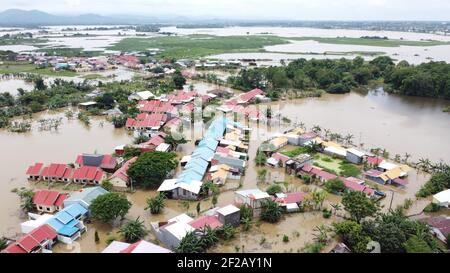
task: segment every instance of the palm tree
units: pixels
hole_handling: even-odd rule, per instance
[[[354,137],[352,134],[348,134],[345,136],[345,140],[347,144],[347,145],[351,145],[352,143],[352,141]]]
[[[151,198],[147,199],[147,207],[144,209],[150,209],[151,214],[159,214],[161,211],[165,206],[165,202],[166,196],[164,195],[165,194],[160,192],[153,198]]]
[[[236,230],[233,226],[229,224],[226,224],[217,230],[218,235],[226,241],[230,240],[231,239],[235,236]]]
[[[275,201],[269,200],[262,204],[262,211],[260,216],[262,220],[263,220],[270,223],[275,223],[279,221],[281,219],[282,215],[282,210],[280,206]]]
[[[342,135],[337,133],[336,136],[336,140],[339,144],[341,142],[343,138]]]
[[[197,234],[193,231],[187,233],[186,234],[180,242],[178,246],[176,247],[175,252],[178,253],[200,253],[204,251],[204,249]]]
[[[331,130],[328,129],[324,129],[325,137],[326,138],[328,138],[329,134],[330,136]]]
[[[147,233],[145,229],[144,222],[139,221],[139,217],[135,220],[133,220],[127,223],[122,227],[120,228],[119,233],[120,233],[124,236],[126,241],[129,243],[133,243],[143,238],[146,234]]]
[[[315,125],[312,127],[312,131],[317,134],[321,132],[322,130],[322,129],[319,125]]]
[[[314,229],[317,233],[314,234],[314,240],[317,242],[325,244],[328,240],[328,228],[322,224],[323,225],[317,226]]]
[[[408,163],[408,159],[412,156],[408,153],[405,153],[404,158],[404,163],[407,164]]]
[[[306,127],[304,122],[300,122],[298,126],[302,129],[304,129],[305,131]]]
[[[401,156],[398,154],[396,154],[394,158],[394,161],[398,163],[401,161]]]
[[[207,225],[202,229],[200,231],[200,235],[201,233],[200,239],[200,243],[202,246],[204,249],[214,246],[219,240],[216,230],[211,228],[209,225]]]
[[[418,162],[417,167],[423,171],[428,172],[430,169],[432,164],[430,160],[428,159],[420,158]]]
[[[336,215],[337,211],[341,210],[342,208],[341,204],[337,203],[335,204],[331,204],[331,206],[334,210],[334,214]]]
[[[321,209],[324,201],[327,195],[327,193],[326,191],[318,190],[314,190],[312,193],[312,200],[316,209],[319,210]]]

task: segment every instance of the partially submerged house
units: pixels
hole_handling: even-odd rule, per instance
[[[2,252],[5,253],[51,253],[53,245],[57,242],[57,234],[53,228],[49,225],[43,224],[25,235],[18,240],[12,243],[5,248]]]
[[[376,182],[380,184],[394,184],[398,186],[405,186],[409,183],[403,178],[408,175],[409,167],[403,165],[401,166],[397,166],[389,170],[383,172],[383,171],[373,169],[369,170],[364,173],[365,177],[370,180]]]
[[[447,239],[450,233],[450,217],[437,216],[435,217],[430,217],[425,219],[421,219],[421,221],[426,223],[430,228],[432,233],[440,240],[444,243],[447,243]]]
[[[41,174],[43,166],[43,163],[35,163],[35,164],[31,166],[27,169],[26,174],[27,175],[29,180],[40,180],[41,178]]]
[[[76,204],[80,205],[86,209],[87,210],[88,210],[93,200],[99,196],[108,193],[108,191],[107,191],[101,187],[93,187],[89,188],[86,188],[79,191],[71,194],[70,197],[65,200],[64,201],[64,206],[67,207]]]
[[[269,141],[269,144],[274,146],[277,150],[287,145],[288,143],[288,138],[284,136],[279,136],[274,138]]]
[[[117,159],[111,155],[89,154],[80,154],[82,155],[78,155],[75,162],[75,167],[80,168],[84,166],[96,167],[100,168],[105,171],[111,172],[114,171],[118,163]]]
[[[239,205],[248,205],[253,211],[253,217],[257,217],[261,214],[262,210],[263,203],[269,200],[271,200],[271,196],[266,192],[264,192],[258,189],[250,189],[248,190],[244,190],[236,191],[234,197],[234,202]]]
[[[227,224],[231,225],[235,227],[239,226],[240,222],[240,209],[235,206],[230,204],[224,207],[217,209],[216,212],[218,216],[219,221],[224,225],[228,225]]]
[[[285,165],[286,171],[289,174],[296,174],[301,171],[305,166],[314,164],[313,163],[313,158],[311,155],[307,154],[301,154],[297,156],[286,161]]]
[[[52,182],[68,182],[72,181],[73,174],[74,170],[70,167],[65,164],[61,164],[53,163],[43,168],[41,174],[41,179],[45,181]]]
[[[73,171],[73,182],[86,185],[90,184],[91,185],[100,185],[101,182],[107,178],[106,174],[103,170],[98,167],[90,166],[83,166]]]
[[[278,203],[280,207],[282,207],[285,211],[290,212],[294,212],[299,211],[299,204],[305,199],[306,195],[305,193],[301,192],[295,192],[291,193],[277,193],[273,199],[274,201]]]
[[[449,208],[450,206],[450,189],[448,189],[443,191],[442,191],[434,195],[433,196],[433,203],[434,203],[442,207],[446,207]]]
[[[154,98],[155,96],[152,92],[148,91],[143,91],[139,92],[136,92],[132,94],[128,97],[128,100],[133,101],[131,100],[139,101],[144,100],[148,100]]]
[[[272,156],[266,160],[266,164],[269,166],[276,168],[277,167],[286,167],[286,164],[291,158],[287,156],[277,152],[273,154],[272,155]]]
[[[129,168],[133,162],[134,163],[137,159],[137,157],[134,157],[124,163],[109,179],[110,182],[116,190],[124,190],[128,189],[129,186],[130,188],[131,183],[130,179],[127,173]]]
[[[375,194],[375,190],[371,188],[366,186],[364,180],[359,179],[354,177],[348,177],[346,178],[342,178],[342,180],[347,190],[353,191],[357,191],[362,192],[369,196],[369,197],[374,195]]]
[[[195,220],[186,214],[182,214],[170,219],[166,222],[160,222],[152,223],[151,225],[157,239],[163,243],[171,249],[175,249],[188,232],[192,232],[195,231],[195,228],[188,224]]]
[[[85,232],[86,228],[83,222],[82,223],[83,218],[87,216],[88,211],[84,207],[79,204],[74,204],[68,206],[48,220],[47,223],[50,226],[56,231],[58,240],[66,244],[70,244],[82,236],[80,235]]]
[[[366,153],[353,148],[349,148],[348,150],[347,148],[346,159],[346,160],[354,164],[362,164],[364,160],[365,154]]]
[[[147,241],[142,240],[132,244],[116,241],[111,242],[102,252],[103,253],[173,253],[170,250],[157,245]]]
[[[54,191],[47,190],[43,189],[45,190],[39,190],[35,192],[33,198],[33,202],[39,212],[51,213],[62,210],[64,203],[63,203],[66,198],[67,198],[68,194],[64,194]]]
[[[216,229],[221,227],[224,225],[223,224],[219,219],[218,215],[205,215],[200,217],[189,222],[188,224],[197,230],[202,230],[208,227],[212,229]]]

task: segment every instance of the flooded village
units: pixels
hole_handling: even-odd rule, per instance
[[[30,52],[30,48],[14,53],[6,46],[11,58],[0,65],[0,86],[2,109],[7,125],[0,129],[0,147],[3,152],[0,218],[0,235],[6,243],[3,252],[16,253],[47,252],[120,253],[145,252],[217,252],[246,253],[271,252],[381,252],[376,249],[346,245],[349,238],[338,231],[339,223],[360,224],[364,218],[376,219],[378,214],[390,215],[400,211],[404,221],[418,221],[428,227],[435,250],[443,251],[447,242],[449,218],[449,189],[443,189],[423,197],[418,195],[434,176],[448,174],[450,143],[445,136],[450,134],[449,114],[443,111],[449,104],[448,99],[411,96],[390,92],[388,85],[374,79],[360,84],[353,83],[347,92],[332,92],[338,83],[326,83],[327,88],[309,85],[303,77],[319,80],[311,76],[288,77],[290,82],[302,81],[301,87],[283,86],[276,89],[276,79],[261,79],[247,88],[237,88],[249,76],[242,73],[256,69],[290,69],[289,63],[298,70],[314,65],[317,55],[311,54],[298,65],[295,61],[306,54],[292,48],[303,42],[290,44],[273,45],[247,60],[237,53],[220,53],[209,58],[163,58],[164,48],[104,52],[95,56],[68,56]],[[187,29],[167,27],[159,31],[182,35],[261,35],[261,28],[222,28],[211,34],[213,29]],[[403,57],[421,63],[412,46],[407,49],[391,48],[383,56],[354,59],[352,54],[344,56],[352,61],[341,66],[374,65],[371,60],[395,55],[395,49],[402,50],[398,60],[389,60],[389,66],[398,68]],[[39,98],[26,95],[49,89],[50,107],[40,107],[28,102]],[[85,51],[121,43],[114,30],[95,32],[109,40]],[[311,29],[272,28],[279,36],[300,37]],[[351,203],[365,202],[368,211],[353,211]],[[37,110],[11,114],[10,108],[24,106]],[[393,33],[395,37],[432,36],[436,34]],[[65,87],[75,90],[65,93],[57,100],[51,97]],[[67,42],[55,34],[48,43]],[[267,57],[276,52],[286,54],[280,60]],[[348,47],[347,52],[363,51],[363,46]],[[334,45],[326,44],[319,53],[330,51]],[[349,35],[362,36],[361,31],[347,30]],[[322,30],[323,37],[333,35],[333,30]],[[447,43],[448,36],[442,36],[442,43]],[[325,74],[325,79],[338,76]],[[291,53],[304,54],[298,58]],[[353,71],[355,79],[361,75]]]

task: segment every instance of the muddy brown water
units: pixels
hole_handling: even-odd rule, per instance
[[[363,142],[365,147],[383,147],[389,150],[392,154],[409,152],[414,158],[425,157],[435,161],[439,160],[450,161],[450,143],[443,138],[450,133],[449,121],[450,116],[442,111],[442,107],[448,102],[418,98],[409,98],[370,92],[366,94],[352,93],[344,95],[324,95],[323,97],[271,103],[274,108],[278,107],[283,116],[287,116],[294,122],[303,122],[309,127],[316,124],[342,134],[353,133],[355,143]],[[36,185],[27,182],[25,175],[26,168],[35,162],[73,162],[79,152],[88,152],[111,153],[115,146],[131,142],[132,138],[126,131],[115,129],[106,121],[101,128],[102,119],[93,119],[91,127],[86,127],[76,120],[68,121],[64,118],[63,124],[57,132],[35,131],[24,134],[10,133],[4,130],[0,131],[0,147],[6,159],[0,167],[2,175],[1,192],[3,205],[0,209],[0,231],[2,235],[13,237],[20,231],[20,222],[25,220],[20,217],[18,197],[10,189],[25,186],[44,188],[48,187],[43,182]],[[216,252],[236,252],[238,247],[240,252],[296,252],[313,239],[315,234],[314,227],[323,224],[329,224],[340,219],[334,216],[329,219],[324,219],[321,213],[308,212],[288,215],[278,224],[256,223],[250,232],[242,232],[229,242],[222,243],[209,251]],[[249,123],[253,130],[250,144],[248,168],[242,182],[242,190],[258,187],[264,189],[274,181],[287,181],[291,189],[312,190],[318,187],[313,185],[306,186],[297,178],[285,175],[282,169],[269,169],[268,182],[263,184],[257,182],[257,169],[253,160],[259,145],[271,136],[289,129],[292,125],[286,125],[268,127],[263,124]],[[168,199],[166,207],[160,215],[152,215],[145,209],[147,198],[156,195],[155,191],[138,190],[127,195],[133,205],[126,218],[131,219],[140,218],[149,230],[151,221],[164,221],[186,211],[195,215],[197,202],[189,202],[189,210],[184,202]],[[118,228],[95,222],[87,225],[89,229],[78,242],[79,247],[74,250],[59,243],[54,252],[99,252],[105,247],[107,239],[113,237],[121,239]],[[393,193],[392,207],[403,204],[406,198],[415,199],[414,194],[427,179],[427,175],[411,171],[409,179],[410,184],[404,189],[395,188],[390,186],[379,186],[380,190],[385,191],[388,195],[382,202],[386,211],[389,207]],[[219,197],[218,202],[219,207],[233,202],[233,189],[239,184],[233,181]],[[420,212],[429,200],[421,200],[414,203],[408,213],[412,214]],[[194,145],[192,141],[181,146],[178,153],[180,157],[193,151]],[[341,201],[339,196],[328,195],[325,206]],[[211,199],[201,201],[201,210],[205,211],[212,207]],[[43,113],[41,117],[65,117],[62,113]],[[96,244],[94,240],[95,230],[99,233],[100,243]],[[290,237],[289,243],[282,243],[283,234]],[[145,238],[155,242],[153,234],[149,233]],[[196,133],[190,137],[194,140],[201,136]]]

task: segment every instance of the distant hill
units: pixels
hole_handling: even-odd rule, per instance
[[[0,13],[0,26],[15,27],[32,26],[55,25],[72,25],[77,24],[82,25],[95,24],[93,25],[106,24],[126,24],[131,23],[125,18],[119,18],[107,17],[94,14],[86,14],[75,16],[59,16],[36,10],[28,10],[30,11],[15,9],[10,9]]]

